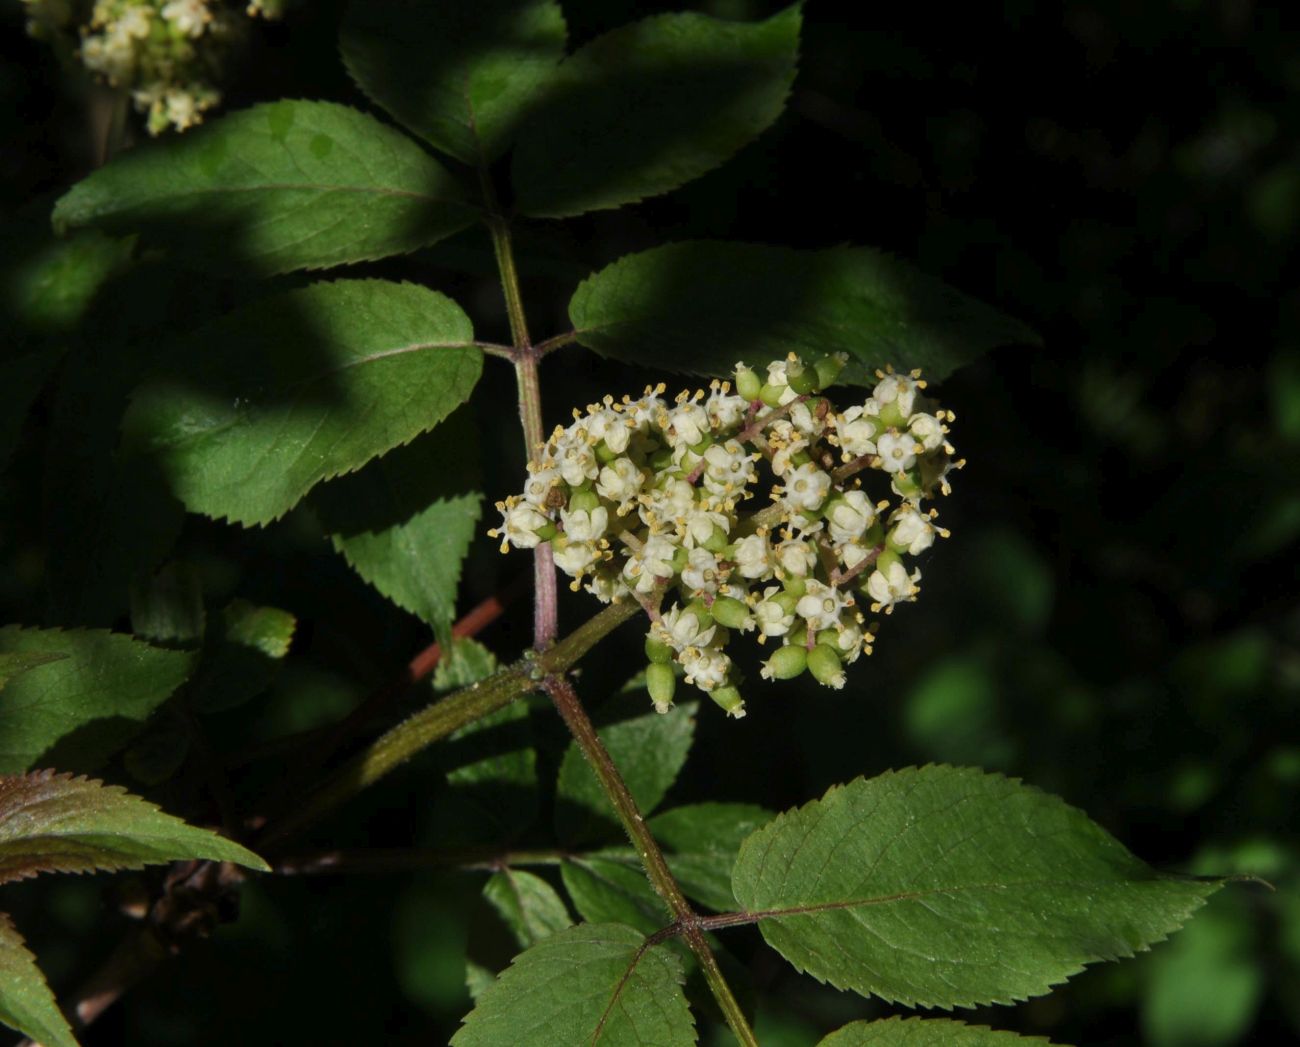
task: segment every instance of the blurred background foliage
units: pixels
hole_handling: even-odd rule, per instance
[[[1212,1047],[1300,1033],[1300,730],[1300,626],[1296,541],[1300,534],[1300,292],[1294,263],[1300,212],[1300,57],[1277,9],[1237,0],[1019,2],[991,6],[869,5],[850,15],[809,3],[798,84],[780,123],[726,166],[667,197],[617,212],[522,227],[518,237],[534,336],[559,332],[575,281],[623,252],[701,235],[810,247],[849,242],[884,247],[1037,328],[1043,349],[998,351],[943,383],[942,400],[958,413],[953,439],[969,461],[943,511],[954,536],[927,555],[923,598],[892,616],[844,692],[750,684],[750,717],[738,723],[703,709],[695,747],[669,801],[730,800],[787,808],[857,775],[928,761],[983,765],[1063,795],[1160,868],[1257,874],[1275,885],[1223,891],[1176,939],[1134,962],[1091,969],[1046,999],[966,1017],[1074,1043]],[[443,1043],[467,1008],[465,942],[483,874],[429,873],[257,881],[243,891],[241,916],[131,995],[85,1036],[86,1044]],[[280,760],[253,759],[274,739],[336,720],[430,641],[424,628],[365,586],[330,548],[308,507],[265,529],[246,532],[177,513],[164,492],[128,528],[144,565],[170,555],[196,574],[210,610],[237,597],[291,611],[299,622],[291,656],[266,694],[206,721],[246,813],[263,809]],[[98,479],[93,447],[60,446],[57,399],[46,392],[25,425],[0,485],[0,618],[9,623],[129,625],[127,585],[99,546],[77,559],[85,485]],[[23,32],[20,5],[6,4],[0,42],[0,184],[7,242],[44,221],[54,195],[89,169],[96,150],[91,95]],[[251,288],[144,269],[89,305],[65,365],[93,384],[123,369],[121,347],[136,333],[183,329]],[[365,105],[336,58],[337,2],[317,0],[250,34],[250,52],[226,85],[226,109],[289,95]],[[64,878],[6,888],[6,902],[60,992],[100,963],[126,926],[114,881]],[[320,846],[434,846],[448,839],[436,752],[417,761],[315,831]],[[842,1022],[890,1010],[799,978],[745,928],[726,938],[762,998],[759,1034],[772,1047],[804,1045]],[[487,236],[474,229],[432,249],[368,268],[424,281],[462,300],[487,338],[506,334]],[[489,498],[515,489],[523,473],[509,368],[490,364],[473,405]],[[609,364],[571,346],[551,357],[543,374],[548,420],[566,419],[570,406],[671,376]],[[587,662],[580,687],[590,702],[614,693],[639,657],[639,636],[628,628]],[[462,611],[530,570],[483,537],[467,561]],[[566,0],[571,44],[667,5],[621,0]],[[480,638],[503,659],[529,642],[525,599]],[[542,782],[553,781],[565,740],[553,716],[533,708]],[[203,778],[190,759],[159,796],[203,814]],[[748,20],[778,4],[714,0],[697,9]],[[6,314],[23,319],[13,302],[22,249],[4,257]],[[117,763],[102,773],[143,790],[138,769]],[[574,596],[561,609],[570,628],[593,609]],[[548,843],[547,816],[520,841]]]

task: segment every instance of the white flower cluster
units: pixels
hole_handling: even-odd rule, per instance
[[[820,392],[835,380],[845,360],[834,356],[808,366],[793,354],[767,366],[765,377],[739,363],[734,386],[715,380],[708,389],[666,400],[662,384],[637,399],[607,397],[555,431],[529,468],[524,492],[500,503],[502,551],[551,542],[556,566],[606,603],[631,595],[643,604],[652,621],[646,644],[650,695],[661,712],[670,707],[675,689],[675,667],[733,716],[745,715],[736,670],[725,649],[732,634],[750,632],[779,646],[762,667],[762,677],[787,679],[808,671],[823,685],[843,687],[845,666],[870,651],[875,625],[867,623],[864,606],[877,614],[916,597],[921,573],[903,559],[921,553],[945,532],[921,504],[936,491],[948,492],[946,476],[958,463],[946,435],[953,416],[926,400],[921,376],[878,372],[879,382],[866,400],[839,413]],[[740,511],[769,482],[768,505],[754,512]],[[874,473],[881,488],[876,497],[863,486]]]
[[[154,136],[171,127],[183,131],[201,122],[204,113],[220,103],[221,95],[215,84],[228,53],[241,36],[242,22],[235,6],[213,0],[24,0],[28,30],[32,35],[50,40],[58,49],[67,50],[69,43],[83,66],[108,85],[129,93],[136,110],[146,115],[146,128]],[[245,8],[249,16],[275,17],[283,5],[255,0]]]

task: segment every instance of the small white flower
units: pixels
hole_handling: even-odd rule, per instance
[[[837,544],[852,542],[860,538],[874,521],[876,513],[873,505],[865,493],[859,489],[847,491],[840,497],[836,499],[826,519],[829,534],[833,542]]]
[[[555,445],[554,452],[554,462],[565,482],[573,486],[579,486],[597,477],[599,472],[599,464],[591,446],[585,438],[585,430],[565,431]]]
[[[162,17],[170,22],[182,33],[191,37],[200,37],[213,18],[205,0],[172,0],[161,9]]]
[[[679,663],[683,666],[687,682],[707,692],[725,684],[731,667],[731,661],[725,653],[714,648],[689,647],[678,656]]]
[[[743,397],[723,393],[720,385],[714,387],[710,396],[705,402],[704,406],[714,432],[725,431],[735,428],[744,420],[749,404]]]
[[[892,515],[890,519],[893,526],[889,534],[889,540],[892,545],[913,555],[917,554],[927,549],[934,543],[935,529],[931,523],[929,517],[910,505],[904,505]]]
[[[708,541],[719,531],[724,535],[729,532],[731,521],[727,514],[702,508],[692,508],[685,513],[679,525],[684,547],[691,549]]]
[[[597,493],[602,497],[617,504],[621,510],[635,499],[645,481],[645,475],[629,458],[617,458],[601,469],[596,486]]]
[[[817,561],[815,548],[811,542],[794,539],[780,543],[774,550],[775,557],[781,569],[788,575],[799,577],[807,576],[815,568]]]
[[[674,604],[669,610],[661,615],[659,622],[653,630],[660,639],[678,651],[694,646],[699,647],[707,646],[712,640],[716,631],[716,625],[702,628],[699,619],[695,613]]]
[[[779,400],[779,406],[784,406],[798,397],[795,390],[789,386],[785,360],[771,362],[767,368],[767,384],[782,389]]]
[[[110,34],[118,34],[125,38],[145,39],[149,36],[151,19],[153,8],[143,5],[129,6],[119,14],[116,23],[110,29]]]
[[[608,407],[603,407],[591,411],[583,421],[591,439],[597,443],[603,442],[615,454],[624,454],[635,430],[635,425],[623,413]]]
[[[710,424],[708,416],[704,408],[697,403],[688,401],[678,405],[668,412],[663,426],[665,439],[673,448],[682,445],[692,446],[698,444],[709,430]]]
[[[907,419],[912,413],[919,385],[917,380],[905,375],[887,375],[877,384],[872,397],[883,407],[893,403],[903,419]]]
[[[516,548],[531,549],[541,543],[536,532],[549,524],[550,520],[529,503],[523,502],[503,512],[503,529],[506,540]]]
[[[771,598],[782,590],[778,587],[770,587],[764,590],[764,599],[755,606],[753,616],[759,632],[764,636],[783,636],[789,631],[795,621],[795,614]]]
[[[530,474],[524,485],[524,498],[539,508],[545,507],[547,497],[553,486],[561,480],[558,469],[550,468],[539,470]]]
[[[560,515],[564,532],[570,540],[583,542],[593,542],[598,540],[605,534],[608,527],[608,512],[603,506],[590,510],[581,510],[569,511],[562,508]]]
[[[865,405],[851,407],[843,413],[835,416],[836,437],[847,460],[877,452],[876,439],[879,405],[873,400],[868,400]]]
[[[841,657],[845,665],[851,664],[859,658],[863,650],[863,632],[858,624],[845,616],[840,620],[837,633],[837,641]]]
[[[563,541],[557,538],[554,544],[554,563],[565,573],[574,577],[578,576],[599,558],[599,550],[594,542],[569,540]]]
[[[893,429],[881,434],[877,442],[878,452],[881,458],[882,466],[885,471],[897,473],[906,471],[914,465],[916,460],[916,439],[909,433],[899,433]]]
[[[785,488],[783,498],[783,502],[787,509],[794,511],[806,510],[810,511],[818,509],[825,500],[831,485],[831,477],[810,462],[796,468],[784,477]]]
[[[690,551],[687,564],[680,573],[684,584],[695,592],[715,593],[722,579],[722,573],[719,567],[717,557],[707,549],[695,548]]]
[[[788,415],[792,428],[807,438],[815,438],[820,436],[825,427],[825,421],[816,418],[805,402],[794,405],[790,410]]]
[[[864,559],[872,553],[874,550],[857,542],[848,542],[837,547],[836,552],[845,570],[852,570]]]
[[[645,593],[650,591],[661,581],[672,577],[675,572],[671,563],[677,547],[663,535],[651,535],[645,541],[641,551],[629,557],[624,567],[624,575],[638,592]]]
[[[913,601],[919,589],[916,583],[920,580],[921,575],[919,570],[914,570],[910,576],[901,562],[895,561],[890,563],[887,571],[875,570],[867,581],[867,592],[877,604],[873,609],[882,608],[890,610],[895,603]]]
[[[908,419],[908,429],[917,442],[921,444],[925,451],[934,451],[944,443],[945,432],[941,422],[935,416],[924,413],[915,413]]]
[[[618,576],[598,571],[589,575],[584,588],[595,596],[603,603],[609,603],[622,594],[628,591],[627,586]]]
[[[729,440],[722,444],[715,443],[706,450],[703,456],[705,464],[704,479],[706,485],[713,493],[739,492],[745,489],[755,476],[756,469],[751,454],[735,440]]]
[[[815,631],[834,627],[838,625],[841,612],[848,604],[847,598],[840,591],[814,579],[810,579],[806,584],[805,594],[797,601],[796,612],[811,624]]]
[[[753,534],[740,539],[736,544],[733,556],[737,572],[743,577],[749,579],[760,579],[770,577],[773,567],[769,543],[766,538]]]

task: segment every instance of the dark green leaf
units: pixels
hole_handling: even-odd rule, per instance
[[[206,621],[201,582],[197,571],[188,564],[177,561],[169,563],[149,577],[137,580],[131,590],[131,629],[135,635],[154,642],[182,646],[200,641],[204,635]]]
[[[559,5],[549,0],[477,0],[473,3],[429,3],[424,0],[359,0],[350,5],[341,30],[340,46],[349,72],[366,93],[404,124],[424,137],[437,148],[469,164],[486,165],[504,152],[527,109],[547,86],[565,52],[565,22]]]
[[[643,949],[644,936],[626,926],[584,924],[549,936],[520,955],[484,993],[451,1042],[454,1047],[554,1047],[561,1044],[587,1044],[605,1047],[687,1047],[697,1042],[692,1019],[682,989],[682,970],[677,958],[662,948]]]
[[[1157,874],[1082,813],[1059,800],[1012,780],[974,770],[935,766],[895,772],[833,788],[821,799],[780,815],[742,846],[733,875],[734,894],[747,911],[763,914],[759,925],[766,940],[799,969],[836,986],[912,1005],[953,1007],[1008,1002],[1043,993],[1092,962],[1130,956],[1171,934],[1222,884]]]
[[[57,1002],[35,960],[7,914],[0,913],[0,1021],[46,1047],[77,1047],[77,1043],[66,1020],[60,1011]]]
[[[317,284],[262,300],[200,330],[176,352],[177,365],[139,388],[123,423],[127,444],[135,453],[152,455],[190,510],[247,524],[263,524],[282,515],[319,481],[357,469],[371,459],[433,427],[468,397],[481,372],[482,352],[472,345],[471,322],[453,301],[421,287],[370,279]]]
[[[667,714],[652,713],[603,727],[598,732],[642,813],[647,816],[662,800],[686,760],[694,735],[696,702],[674,706]],[[616,817],[595,777],[576,744],[571,744],[565,754],[558,774],[556,824],[558,836],[567,842],[580,841],[619,833]]]
[[[131,150],[75,186],[58,203],[53,214],[57,228],[94,226],[112,231],[142,232],[144,244],[166,247],[188,265],[223,271],[255,270],[267,274],[350,263],[402,253],[436,241],[472,223],[476,214],[453,177],[406,136],[351,108],[323,102],[281,101],[261,105],[217,119],[183,136]]]
[[[60,750],[75,755],[77,767],[92,768],[138,733],[144,721],[187,677],[194,663],[192,654],[153,647],[127,636],[98,630],[73,631],[26,629],[11,626],[0,629],[0,654],[62,656],[12,679],[0,694],[0,772],[24,771],[61,738]]]
[[[666,904],[652,888],[640,863],[632,853],[627,857],[617,853],[612,858],[596,854],[565,861],[561,870],[565,888],[581,916],[590,923],[618,923],[633,927],[646,934],[652,934],[672,922],[672,915]]]
[[[433,673],[432,684],[435,691],[444,693],[462,688],[485,679],[498,669],[498,661],[495,655],[481,643],[471,638],[455,637],[452,642],[448,653],[440,659]]]
[[[450,789],[439,795],[435,803],[440,843],[502,843],[516,837],[536,820],[538,807],[536,758],[526,703],[515,703],[488,715],[454,733],[441,750],[444,759],[453,769],[446,775]],[[478,674],[466,672],[468,658],[477,658],[482,679],[492,671],[496,659],[485,660],[479,654],[453,655],[453,660],[459,660],[464,678]],[[487,653],[472,640],[458,640],[456,646]],[[466,685],[475,680],[466,678]]]
[[[538,217],[560,217],[615,207],[670,191],[718,166],[774,122],[781,111],[794,78],[801,18],[797,4],[759,24],[728,22],[693,13],[658,15],[608,33],[579,50],[561,65],[552,88],[522,128],[513,161],[513,179],[520,212]]]
[[[265,872],[270,869],[261,858],[241,846],[210,831],[191,826],[117,786],[105,786],[99,781],[46,770],[12,776],[0,776],[0,884],[46,872],[78,872],[132,868],[175,860],[196,858],[232,862]]]
[[[67,657],[64,653],[15,650],[0,652],[0,692],[11,679],[30,670]]]
[[[336,547],[359,574],[387,598],[432,626],[445,651],[449,647],[462,562],[476,533],[483,495],[474,489],[476,432],[467,413],[459,410],[431,432],[380,457],[355,474],[327,483],[313,492],[311,502]]]
[[[471,915],[469,928],[466,982],[472,998],[477,999],[516,953],[572,925],[568,910],[558,893],[542,878],[522,870],[507,868],[492,875],[484,886],[482,908]]]
[[[885,1020],[854,1022],[830,1034],[818,1043],[817,1047],[1014,1047],[1018,1045],[1047,1045],[1048,1041],[1038,1037],[1024,1037],[1017,1034],[945,1019],[901,1018],[896,1017]]]
[[[291,644],[298,623],[293,615],[279,608],[254,605],[244,600],[235,599],[222,610],[217,633],[210,638],[202,663],[189,692],[190,702],[195,709],[205,712],[215,712],[235,707],[258,695],[272,683]]]
[[[671,809],[649,820],[648,826],[665,851],[670,868],[686,895],[718,911],[731,911],[739,907],[731,890],[732,870],[738,850],[747,837],[774,817],[771,812],[751,804],[705,803]]]
[[[636,364],[699,374],[727,375],[738,361],[760,366],[793,350],[811,359],[840,351],[851,358],[840,380],[870,384],[876,369],[889,365],[900,371],[920,368],[936,382],[995,346],[1039,342],[1030,329],[882,252],[866,248],[841,247],[812,251],[713,241],[695,241],[668,245],[625,257],[584,281],[568,308],[580,342],[601,354]]]

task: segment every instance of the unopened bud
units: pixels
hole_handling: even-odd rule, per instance
[[[807,654],[807,666],[814,678],[824,685],[838,689],[844,687],[845,675],[839,653],[831,645],[819,643]]]
[[[786,387],[766,383],[761,388],[758,398],[765,404],[770,407],[776,407],[780,405],[781,399],[784,395]]]
[[[710,610],[715,621],[728,628],[743,628],[749,620],[749,610],[746,604],[734,598],[725,596],[718,596],[712,603]]]
[[[776,679],[791,679],[801,675],[807,666],[807,652],[803,646],[796,644],[789,644],[778,649],[764,665],[762,675],[767,678]]]
[[[759,399],[763,383],[757,374],[751,369],[742,364],[738,364],[735,371],[736,387],[737,393],[748,401]]]
[[[742,718],[745,714],[744,702],[737,688],[731,685],[727,685],[722,687],[716,688],[709,692],[710,697],[723,709],[726,714],[734,718]]]
[[[652,664],[670,664],[674,658],[674,652],[670,646],[647,633],[644,648],[646,656]]]
[[[822,358],[816,362],[815,367],[821,388],[827,388],[835,382],[847,362],[847,355],[841,353]]]
[[[664,713],[672,706],[676,685],[676,677],[671,665],[653,661],[646,669],[646,686],[655,708],[657,712]]]

